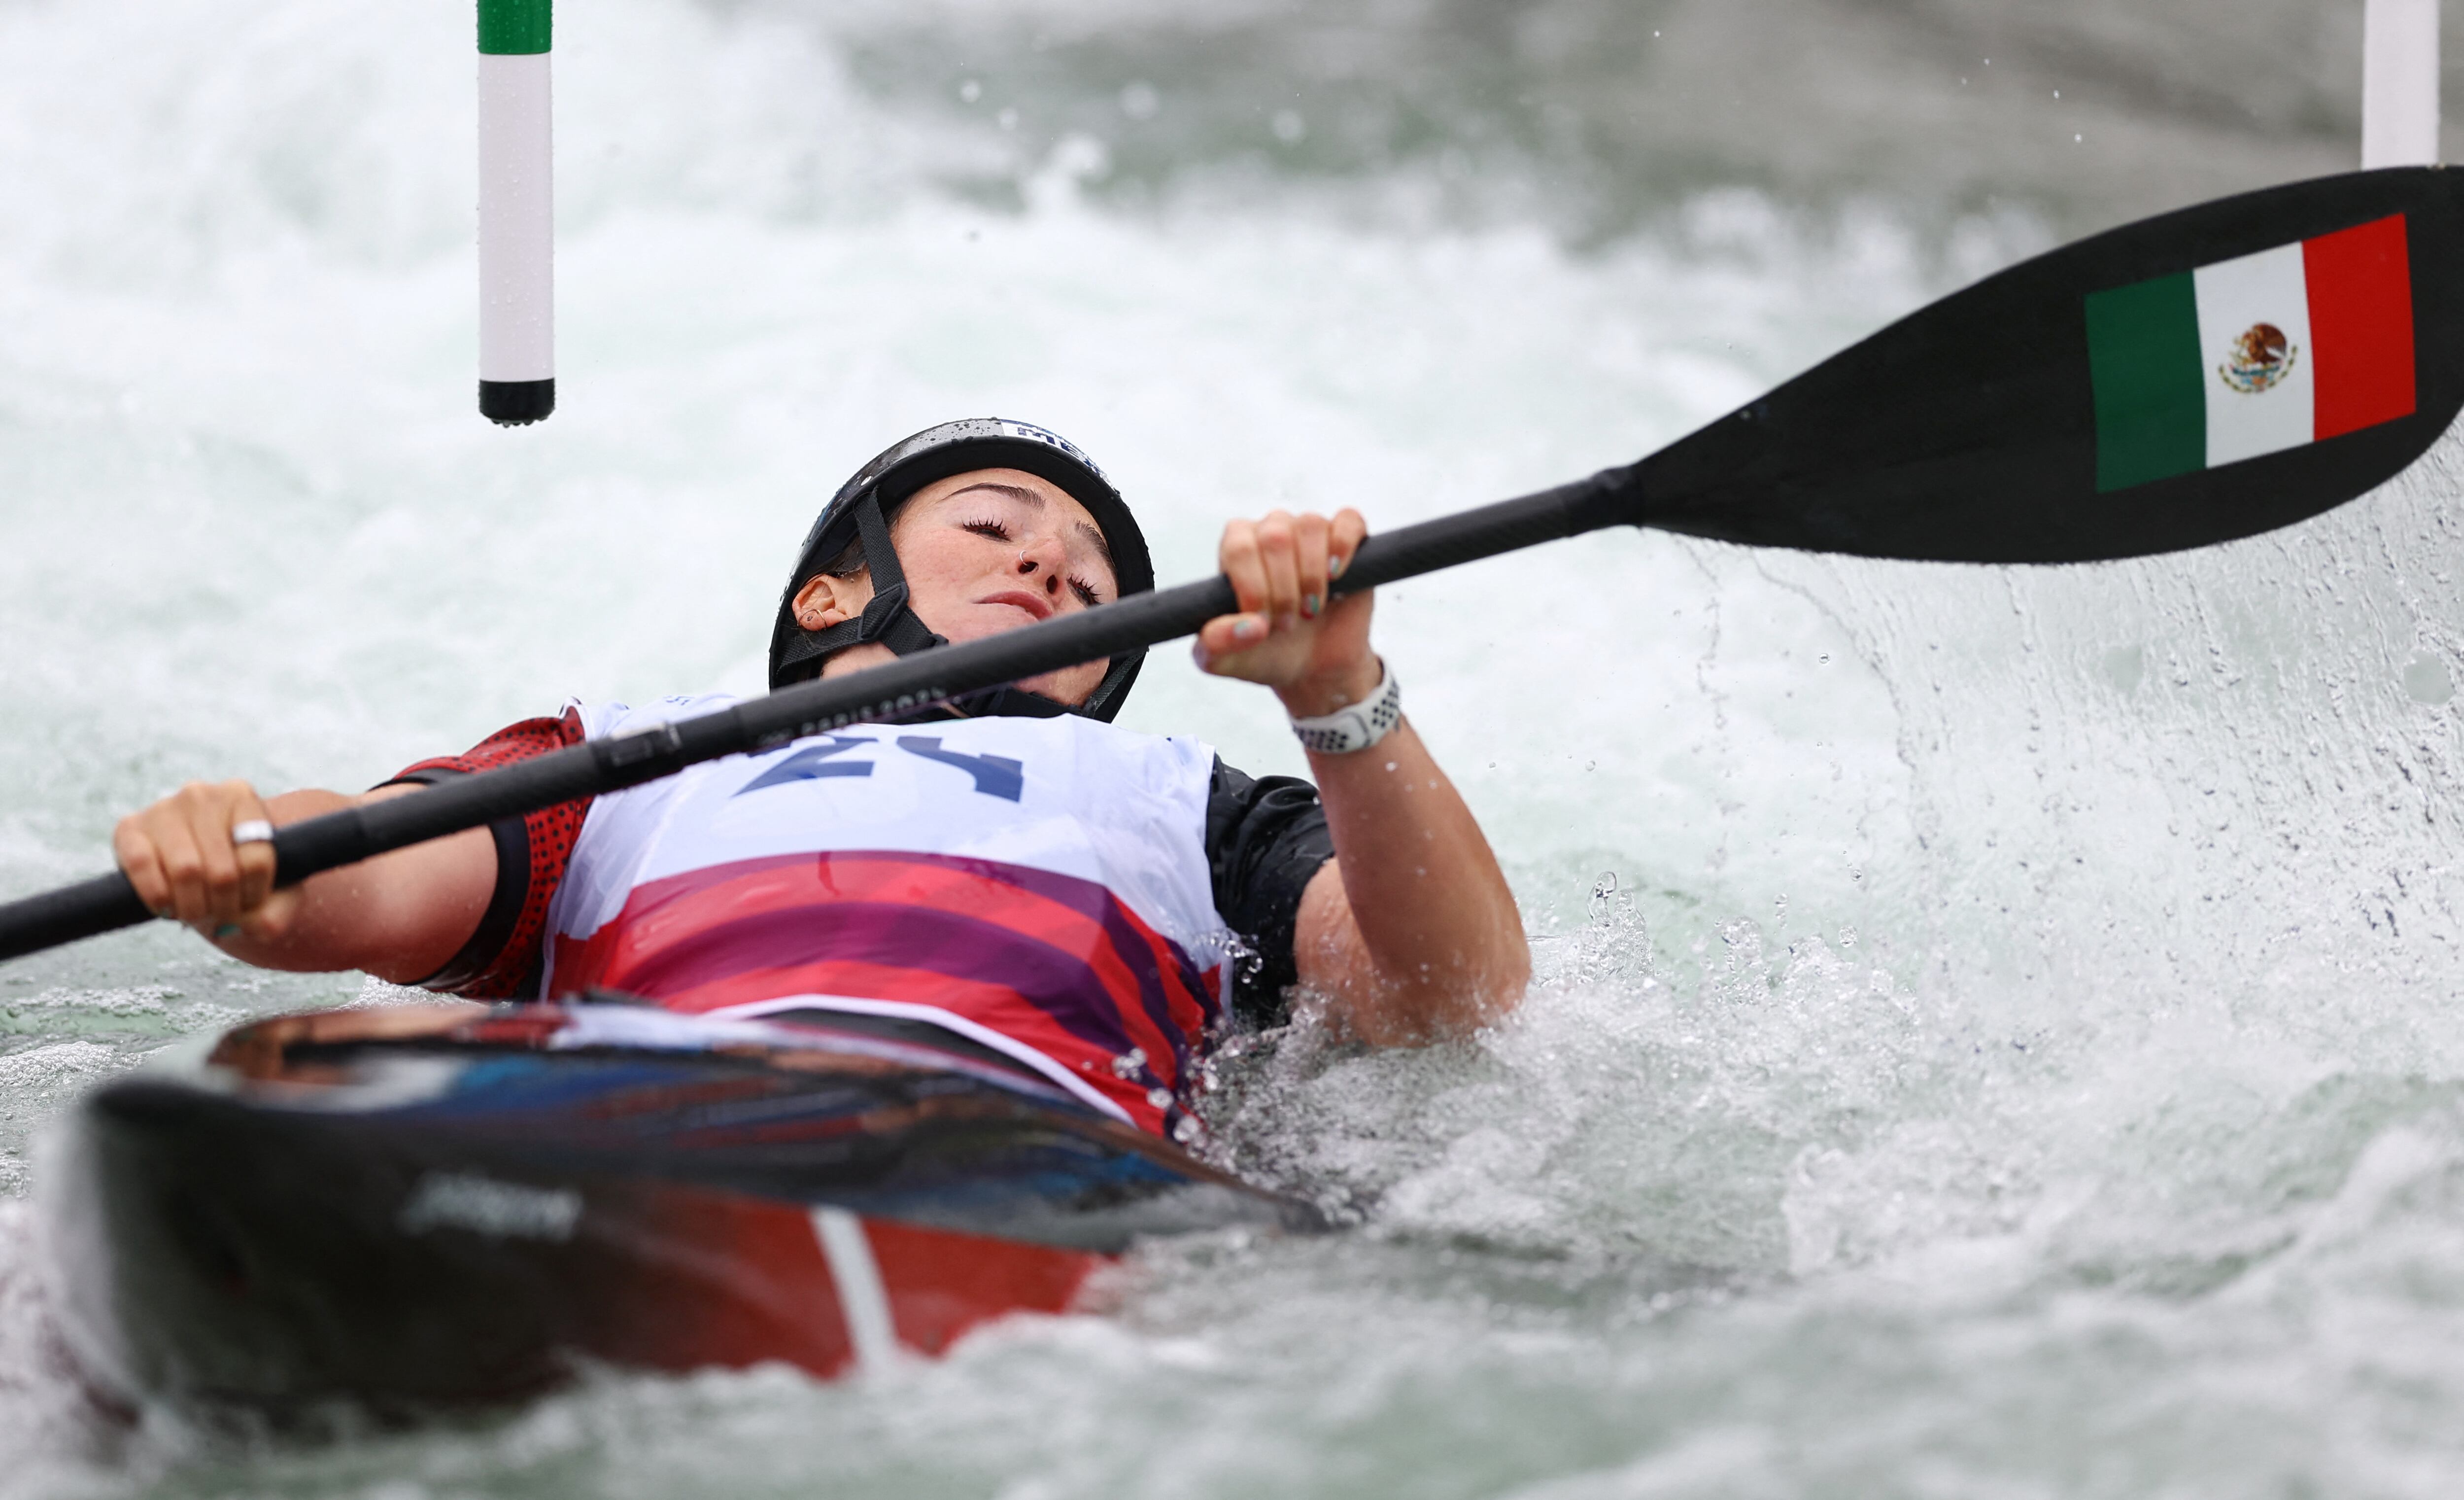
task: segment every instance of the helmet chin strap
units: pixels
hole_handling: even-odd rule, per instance
[[[1009,717],[1059,717],[1074,712],[1067,705],[1013,684],[966,695],[919,710],[902,718],[901,722]]]
[[[947,639],[929,629],[911,607],[907,584],[876,496],[868,496],[854,508],[861,544],[874,593],[860,616],[818,631],[802,629],[781,654],[781,668],[793,667],[852,646],[879,642],[901,657],[948,644]]]

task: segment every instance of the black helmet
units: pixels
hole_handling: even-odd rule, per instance
[[[1051,481],[1087,509],[1107,541],[1121,597],[1154,588],[1153,567],[1143,535],[1123,499],[1089,458],[1059,435],[1030,424],[994,417],[947,422],[910,436],[873,458],[842,486],[808,532],[776,615],[769,653],[769,681],[772,691],[815,675],[829,654],[849,646],[877,640],[901,656],[947,644],[913,613],[902,570],[890,540],[888,517],[916,491],[946,477],[986,468],[1016,469]],[[793,617],[793,599],[813,576],[859,540],[874,593],[863,615],[819,631],[805,631]],[[1143,665],[1144,646],[1114,655],[1099,687],[1075,710],[1012,687],[965,701],[970,713],[1043,715],[1067,711],[1110,722]]]

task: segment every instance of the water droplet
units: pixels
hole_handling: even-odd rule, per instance
[[[1149,83],[1139,80],[1126,85],[1119,94],[1119,106],[1123,114],[1133,120],[1141,121],[1154,119],[1160,111],[1161,99],[1158,91]]]
[[[1018,110],[1013,107],[1004,107],[996,119],[1001,129],[1006,131],[1015,129],[1020,118]]]
[[[982,92],[980,83],[977,79],[970,78],[961,82],[957,90],[957,96],[961,102],[971,105],[979,101]]]
[[[2445,664],[2435,656],[2418,655],[2403,669],[2402,679],[2406,692],[2415,701],[2429,706],[2447,703],[2453,695],[2453,680]]]
[[[1277,140],[1287,145],[1298,144],[1308,133],[1305,118],[1297,111],[1287,109],[1278,111],[1271,119],[1270,127]]]
[[[2106,678],[2116,688],[2124,693],[2133,692],[2143,678],[2145,671],[2145,650],[2140,645],[2114,647],[2103,653],[2101,664]]]

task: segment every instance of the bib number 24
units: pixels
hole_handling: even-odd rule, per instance
[[[874,761],[841,759],[847,752],[880,743],[869,737],[832,735],[827,743],[809,746],[762,773],[734,795],[740,796],[793,782],[846,777],[870,777]],[[1023,761],[1007,757],[968,754],[942,748],[942,739],[934,737],[899,736],[894,742],[900,751],[968,773],[977,793],[1019,803],[1023,787]]]

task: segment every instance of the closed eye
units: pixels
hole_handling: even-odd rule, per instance
[[[962,530],[1006,543],[1012,541],[1012,533],[1006,522],[989,518],[961,523]],[[1073,593],[1085,607],[1093,607],[1103,602],[1093,583],[1072,575],[1067,581]]]

